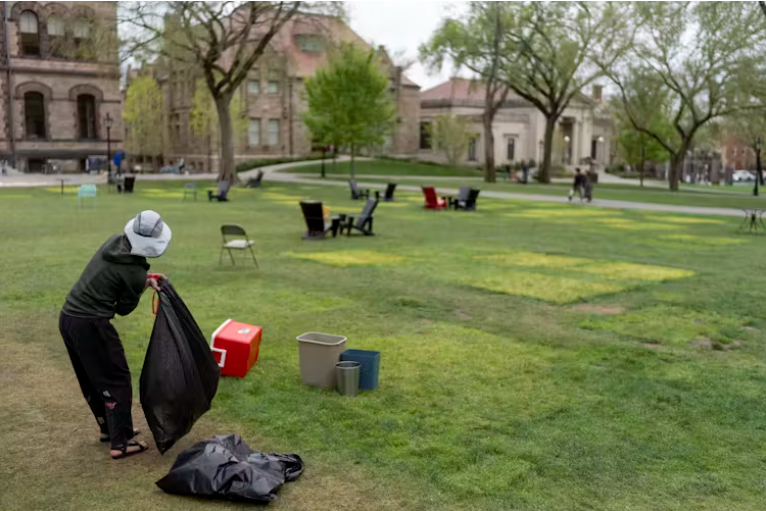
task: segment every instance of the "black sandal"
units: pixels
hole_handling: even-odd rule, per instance
[[[119,449],[113,449],[116,450],[120,450],[122,454],[115,456],[110,456],[114,460],[118,460],[130,457],[144,452],[150,448],[148,446],[138,442],[134,441],[130,441]],[[139,447],[139,450],[128,452],[128,447]]]
[[[100,440],[100,442],[105,443],[112,441],[111,440],[107,433],[101,433]],[[138,429],[134,429],[133,432],[133,436],[127,439],[129,440],[140,434],[142,432]]]

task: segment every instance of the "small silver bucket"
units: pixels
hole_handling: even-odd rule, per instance
[[[343,361],[335,363],[336,373],[336,382],[337,392],[343,396],[354,396],[358,395],[361,368],[360,363],[355,361]]]

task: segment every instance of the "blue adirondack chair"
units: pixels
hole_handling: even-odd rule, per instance
[[[92,199],[91,204],[94,205],[97,192],[96,186],[92,184],[84,184],[79,187],[77,193],[78,205],[82,206],[85,199]]]

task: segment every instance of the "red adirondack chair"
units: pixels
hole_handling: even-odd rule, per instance
[[[427,209],[446,209],[448,205],[446,200],[438,197],[433,187],[422,187],[423,193],[425,198],[425,202],[424,207]]]

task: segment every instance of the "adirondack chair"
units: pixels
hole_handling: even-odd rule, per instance
[[[467,186],[461,186],[458,193],[456,197],[447,197],[448,201],[448,207],[457,209],[456,203],[463,202],[467,201],[471,191],[471,187]]]
[[[351,235],[353,229],[358,231],[366,236],[370,236],[374,235],[373,231],[373,224],[374,212],[378,204],[377,199],[368,199],[362,212],[356,220],[356,223],[353,216],[348,216],[345,224],[341,225],[341,234],[345,230],[347,230],[347,235]]]
[[[320,240],[325,238],[326,234],[332,230],[332,223],[325,222],[324,209],[321,201],[300,201],[301,208],[307,228],[307,231],[302,234],[303,239],[314,240]],[[337,231],[332,234],[336,235]]]
[[[436,193],[434,187],[422,187],[423,193],[425,198],[425,202],[424,207],[427,209],[444,209],[448,207],[447,202],[444,198],[439,198]]]
[[[255,178],[252,178],[248,180],[246,184],[246,188],[257,188],[261,186],[261,182],[264,175],[264,172],[259,170]]]
[[[387,186],[384,197],[381,199],[387,202],[393,202],[394,198],[394,192],[396,188],[397,184],[395,183],[388,183]],[[375,195],[377,200],[381,200],[380,192],[376,190]]]
[[[97,193],[97,189],[95,185],[91,184],[85,184],[78,187],[77,195],[78,205],[81,206],[84,204],[84,199],[92,199],[91,205],[95,205],[95,201]]]
[[[349,184],[351,192],[351,199],[356,200],[363,198],[369,199],[370,191],[369,189],[360,190],[357,185],[356,180],[349,180]]]
[[[456,211],[457,210],[461,209],[465,211],[476,211],[476,202],[480,191],[479,189],[469,188],[469,192],[467,198],[464,199],[460,198],[456,198],[452,201],[452,205]]]
[[[229,182],[224,180],[218,182],[218,194],[214,194],[212,190],[208,190],[208,196],[210,202],[214,199],[220,202],[228,201],[227,197],[229,189]]]

